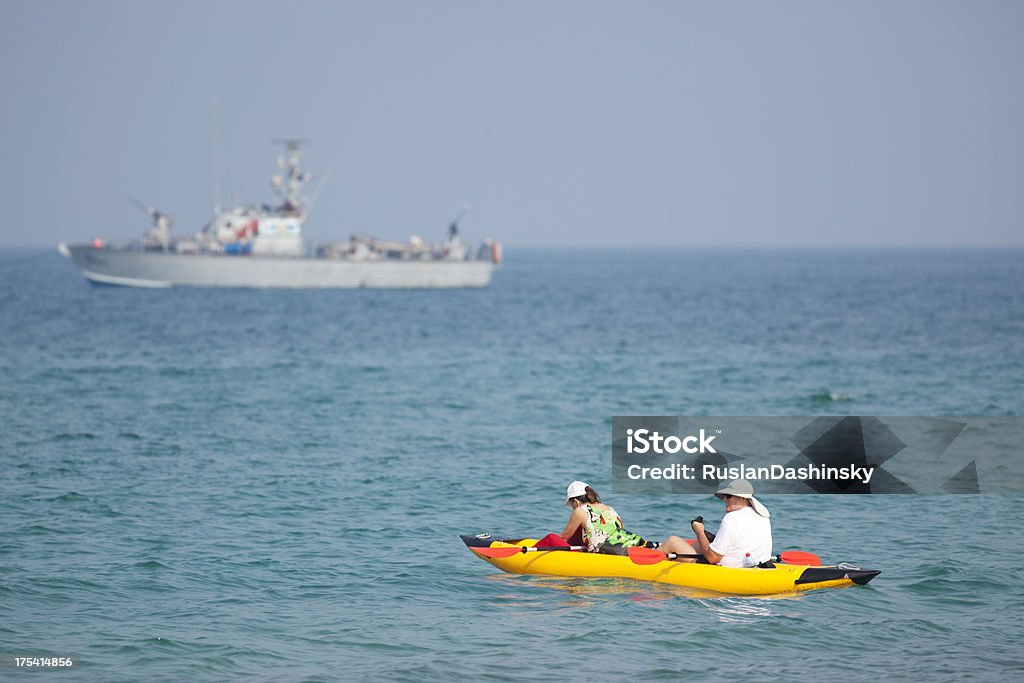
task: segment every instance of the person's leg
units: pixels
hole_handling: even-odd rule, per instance
[[[667,553],[674,553],[680,556],[677,560],[682,561],[691,562],[695,561],[698,554],[696,550],[691,545],[681,538],[673,535],[665,539],[661,544],[658,549]]]

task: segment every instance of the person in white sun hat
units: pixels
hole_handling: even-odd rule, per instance
[[[726,504],[726,513],[719,528],[718,534],[711,541],[706,537],[703,521],[695,520],[690,524],[697,537],[696,547],[708,563],[729,567],[743,567],[746,555],[756,564],[768,561],[772,558],[772,540],[770,514],[766,507],[754,497],[752,485],[746,479],[735,479],[714,494]]]

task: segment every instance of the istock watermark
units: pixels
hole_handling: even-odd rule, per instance
[[[705,430],[701,429],[698,436],[694,435],[679,437],[675,435],[663,436],[656,431],[641,428],[635,431],[629,427],[626,431],[627,439],[627,454],[644,454],[650,452],[661,454],[667,453],[674,454],[682,451],[689,454],[700,453],[716,453],[710,443],[717,437],[713,436],[706,437]]]
[[[1020,456],[1024,439],[1024,417],[891,417],[887,416],[729,417],[617,416],[612,419],[612,483],[616,492],[643,492],[710,493],[723,482],[740,478],[755,482],[760,493],[888,494],[933,493],[1024,493],[1024,460]]]

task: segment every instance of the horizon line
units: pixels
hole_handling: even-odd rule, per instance
[[[937,250],[965,249],[974,250],[999,249],[1024,249],[1024,242],[964,243],[936,243],[932,244],[910,243],[885,244],[877,243],[850,244],[846,243],[835,244],[819,243],[802,244],[798,243],[773,244],[769,243],[731,244],[656,244],[614,243],[585,245],[564,243],[547,244],[529,243],[507,243],[497,239],[504,249],[517,249],[536,250],[540,249],[585,251],[638,250],[834,250],[897,250],[906,249]],[[0,244],[0,249],[51,250],[56,251],[59,244],[73,242],[58,242],[51,244],[47,243],[25,244]],[[313,241],[309,242],[315,244],[327,244]]]

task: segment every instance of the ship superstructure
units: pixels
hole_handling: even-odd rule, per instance
[[[280,204],[239,206],[226,210],[216,206],[213,219],[191,238],[172,237],[173,218],[153,207],[141,204],[154,222],[141,240],[119,244],[98,238],[87,244],[59,245],[59,250],[74,261],[84,277],[92,283],[146,287],[194,286],[201,287],[350,288],[360,287],[389,288],[480,287],[488,285],[493,269],[501,260],[500,244],[488,238],[474,248],[462,242],[458,226],[466,208],[451,222],[445,242],[428,244],[415,234],[406,242],[390,242],[357,232],[347,241],[315,246],[303,240],[302,230],[308,203],[301,190],[313,176],[300,168],[302,140],[283,140],[284,155],[278,159],[279,172],[270,182]]]

